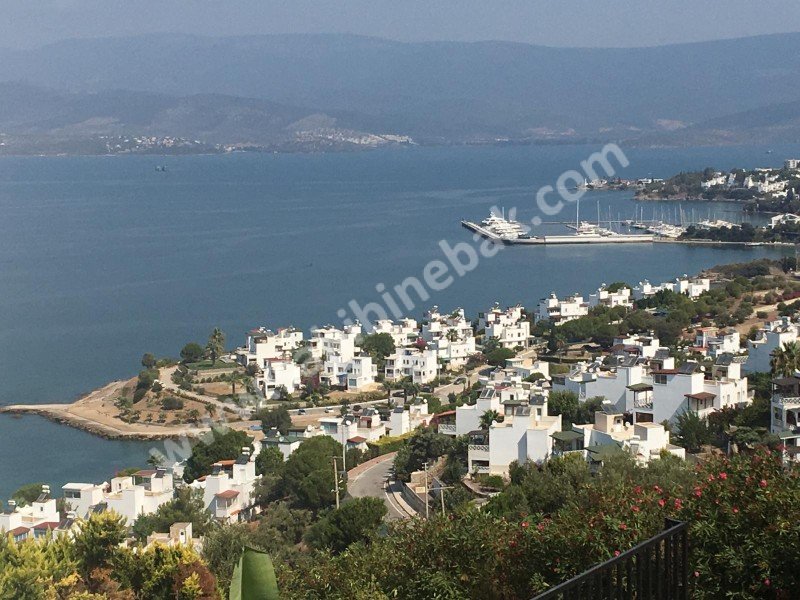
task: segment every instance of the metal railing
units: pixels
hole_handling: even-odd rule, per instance
[[[484,452],[489,453],[489,445],[485,444],[468,444],[468,451],[473,452]]]
[[[440,423],[438,426],[438,432],[444,434],[456,434],[456,424]]]
[[[652,538],[617,556],[593,567],[583,573],[536,596],[533,600],[570,600],[585,599],[610,600],[619,598],[641,600],[686,600],[690,597],[688,579],[688,523],[666,519],[665,530]]]

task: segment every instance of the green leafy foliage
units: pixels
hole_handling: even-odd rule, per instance
[[[343,446],[328,436],[316,436],[302,443],[297,450],[290,455],[285,464],[282,481],[283,489],[292,496],[297,507],[318,510],[333,505],[335,501],[335,487],[333,479],[333,457],[341,456]],[[344,482],[338,485],[342,495],[346,489]]]
[[[398,450],[394,463],[395,473],[399,480],[408,481],[412,472],[422,469],[425,462],[446,455],[451,449],[454,442],[450,437],[436,432],[431,428],[419,428],[412,436],[403,447]]]
[[[261,421],[263,431],[266,432],[272,428],[277,428],[282,435],[286,435],[291,427],[292,423],[291,417],[287,409],[282,406],[260,410],[254,415],[254,419]]]
[[[204,505],[202,490],[197,490],[190,488],[182,488],[177,491],[175,498],[169,502],[160,506],[154,513],[142,515],[137,518],[132,527],[132,533],[138,539],[143,541],[151,534],[155,532],[168,533],[171,525],[180,522],[191,522],[194,535],[204,536],[212,520]]]
[[[367,543],[375,538],[378,528],[387,512],[386,506],[381,498],[356,498],[347,502],[338,509],[335,509],[324,515],[311,527],[305,537],[305,541],[314,548],[321,549],[326,549],[336,553],[342,552],[353,543],[360,542]]]
[[[252,439],[242,431],[213,429],[211,433],[212,438],[210,442],[202,441],[197,442],[192,448],[192,454],[187,460],[184,472],[184,480],[189,483],[202,476],[210,474],[213,463],[223,460],[229,460],[237,458],[241,453],[243,447],[249,447],[252,452]]]

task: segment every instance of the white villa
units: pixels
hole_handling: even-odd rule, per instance
[[[238,361],[243,367],[254,361],[262,369],[267,361],[273,359],[281,359],[290,358],[293,352],[303,344],[303,332],[292,327],[279,329],[277,333],[262,327],[248,331],[245,346],[238,348],[235,352]]]
[[[692,298],[697,298],[703,293],[710,290],[710,280],[706,278],[695,278],[691,279],[685,276],[678,278],[671,282],[666,282],[659,285],[653,285],[646,279],[633,288],[633,298],[637,300],[649,297],[661,291],[667,290],[672,292],[686,295]]]
[[[22,506],[17,506],[16,502],[11,499],[8,503],[8,509],[0,512],[0,534],[11,536],[17,542],[32,538],[50,537],[56,532],[64,529],[56,504],[56,500],[50,496],[50,486],[44,485],[40,494],[30,505]]]
[[[249,447],[244,447],[239,459],[219,461],[212,466],[212,473],[205,477],[203,492],[204,505],[214,518],[225,523],[235,522],[247,516],[253,510],[255,485],[259,478],[256,474],[255,465],[255,455],[251,456]]]
[[[766,226],[769,228],[774,228],[781,225],[792,224],[796,224],[800,223],[800,216],[790,213],[785,213],[783,214],[776,215],[770,218],[770,223]]]
[[[113,511],[125,518],[128,525],[132,525],[139,516],[153,513],[162,505],[172,500],[174,496],[173,474],[164,468],[150,470],[141,470],[128,477],[116,477],[111,479],[109,492],[104,494],[103,501],[109,511]]]
[[[519,347],[528,348],[531,339],[530,328],[530,322],[524,318],[522,305],[518,305],[501,310],[496,303],[492,310],[479,314],[479,328],[484,330],[484,341],[495,337],[501,347],[513,349]]]
[[[562,428],[561,416],[548,416],[546,398],[542,395],[541,403],[521,405],[507,411],[502,422],[495,421],[489,426],[488,431],[477,429],[469,432],[468,459],[468,472],[473,473],[486,473],[494,475],[507,475],[510,464],[514,461],[524,464],[530,462],[542,463],[552,455],[553,447],[553,434]]]
[[[429,383],[437,377],[439,368],[438,361],[438,355],[435,350],[427,349],[422,350],[414,348],[401,348],[386,358],[385,376],[389,380],[395,381],[409,376],[414,384],[424,384]]]
[[[782,348],[788,343],[798,341],[798,326],[788,317],[783,317],[774,321],[765,323],[754,340],[747,340],[748,357],[743,369],[748,372],[771,372],[770,362],[772,354],[777,349]]]
[[[320,435],[326,435],[349,448],[366,449],[366,443],[375,441],[386,435],[386,424],[381,421],[378,411],[373,408],[365,408],[360,415],[346,415],[342,417],[336,417],[332,416],[319,419]]]
[[[420,398],[416,398],[412,403],[406,406],[399,406],[394,408],[389,416],[389,427],[391,436],[398,436],[413,431],[421,426],[427,426],[433,416],[428,413],[428,407],[427,400]]]
[[[545,320],[549,320],[557,324],[577,319],[588,314],[589,310],[589,303],[585,301],[581,295],[575,294],[564,299],[559,299],[553,291],[550,296],[541,300],[534,318],[537,322]]]
[[[695,342],[692,350],[701,354],[706,355],[712,358],[716,358],[722,354],[727,353],[737,354],[741,352],[741,344],[739,332],[733,328],[728,328],[720,330],[715,327],[701,327],[696,330]]]
[[[771,411],[771,433],[780,437],[784,448],[784,461],[800,461],[800,377],[797,373],[792,377],[784,377],[775,379],[772,384]]]
[[[627,287],[623,287],[615,291],[609,291],[604,283],[597,291],[589,296],[589,307],[605,306],[612,308],[619,306],[629,309],[633,307],[632,297],[631,296],[632,290]]]
[[[685,460],[685,449],[671,444],[669,432],[659,423],[626,423],[621,413],[596,411],[594,424],[573,425],[572,430],[555,433],[556,445],[555,453],[561,455],[573,452],[582,452],[590,462],[601,463],[605,457],[614,452],[613,447],[615,446],[629,453],[641,464],[647,464],[651,460],[659,458],[663,450]]]
[[[396,348],[408,347],[414,344],[419,336],[419,326],[415,319],[405,318],[396,323],[388,319],[379,320],[374,323],[373,328],[373,333],[385,333],[391,335]]]
[[[336,328],[331,325],[314,329],[311,332],[310,348],[312,356],[319,360],[330,357],[335,356],[345,362],[350,361],[356,354],[356,341],[363,331],[359,322],[340,329]]]
[[[449,314],[439,314],[438,307],[434,307],[427,314],[422,326],[421,337],[426,342],[428,349],[435,351],[438,358],[449,367],[459,367],[465,364],[470,356],[476,353],[476,343],[472,326],[465,316],[464,310],[459,308]]]
[[[356,356],[345,362],[339,356],[333,356],[324,362],[320,376],[321,381],[331,386],[338,386],[343,387],[350,391],[358,391],[372,387],[379,372],[370,355]]]
[[[272,359],[265,359],[261,372],[255,376],[255,383],[267,399],[275,399],[279,397],[279,388],[285,387],[288,393],[294,393],[301,387],[301,368],[290,358],[274,358]]]

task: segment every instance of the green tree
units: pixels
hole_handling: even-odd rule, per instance
[[[224,333],[220,329],[215,327],[210,335],[206,345],[206,353],[212,359],[212,364],[216,364],[217,359],[224,353],[225,339]]]
[[[484,430],[488,430],[492,423],[496,421],[501,421],[500,414],[495,410],[487,410],[480,416],[479,421],[480,428]]]
[[[395,345],[393,337],[387,333],[377,333],[364,336],[361,342],[361,349],[377,360],[382,361],[388,356],[394,353],[395,349]]]
[[[200,361],[203,357],[205,352],[202,346],[194,342],[190,342],[184,346],[180,353],[181,358],[183,363],[192,363]]]
[[[311,527],[305,537],[305,541],[311,546],[318,549],[326,549],[336,553],[343,552],[347,547],[356,542],[368,543],[376,536],[378,528],[387,512],[386,506],[383,500],[379,498],[364,497],[366,498],[355,498],[347,502],[338,509],[333,510],[326,514]]]
[[[283,486],[293,499],[296,507],[317,510],[333,505],[335,501],[335,491],[333,467],[333,457],[338,457],[342,455],[342,445],[328,436],[316,436],[305,441],[290,455],[285,464],[282,481]],[[345,482],[340,482],[339,487],[341,496],[346,490]]]
[[[192,453],[186,463],[184,474],[184,480],[189,483],[202,476],[210,474],[213,463],[223,460],[229,460],[237,458],[241,453],[243,447],[249,447],[252,453],[253,447],[251,438],[241,431],[232,430],[212,429],[210,441],[199,441],[192,448]]]
[[[119,547],[127,535],[124,517],[112,512],[107,512],[90,516],[81,526],[79,531],[75,534],[74,541],[75,552],[83,574],[87,576],[96,569],[109,566],[119,551]]]
[[[263,431],[266,432],[272,428],[276,428],[282,435],[286,435],[292,426],[292,421],[291,416],[285,406],[278,406],[278,407],[260,410],[254,415],[255,419],[261,421]]]
[[[676,425],[677,433],[675,439],[675,443],[683,447],[689,452],[695,453],[700,451],[702,446],[711,442],[711,431],[707,421],[699,417],[695,411],[686,411],[678,416],[676,420]]]
[[[244,547],[250,543],[250,527],[245,524],[228,524],[214,523],[209,529],[203,540],[202,554],[209,568],[215,575],[221,589],[227,589],[230,584],[234,570]]]
[[[276,448],[272,446],[264,446],[258,455],[255,460],[256,472],[259,475],[271,474],[272,475],[281,475],[284,467],[284,458],[282,453]]]
[[[145,540],[149,535],[155,532],[168,533],[171,525],[178,522],[191,522],[194,533],[200,536],[204,536],[211,523],[211,518],[203,503],[203,491],[186,487],[179,488],[174,499],[160,506],[154,513],[144,514],[138,517],[132,527],[132,534],[141,541]]]
[[[800,365],[800,345],[796,342],[787,342],[781,348],[774,350],[771,356],[770,366],[774,375],[786,377],[793,375]]]
[[[35,501],[42,492],[42,483],[32,483],[23,486],[14,491],[11,496],[12,500],[16,501],[19,506],[29,505]]]
[[[154,355],[150,353],[145,353],[142,357],[141,362],[142,366],[146,369],[151,369],[155,367],[157,363],[156,359]]]
[[[425,462],[443,456],[452,450],[455,443],[450,437],[436,432],[431,428],[420,428],[414,432],[411,438],[399,449],[394,462],[395,471],[397,478],[403,481],[409,481],[411,473],[422,469]]]

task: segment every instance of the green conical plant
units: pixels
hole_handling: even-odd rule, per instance
[[[251,548],[245,547],[238,563],[234,571],[229,591],[229,600],[278,600],[279,596],[274,567],[268,554]]]

